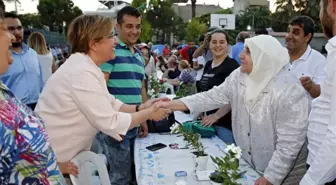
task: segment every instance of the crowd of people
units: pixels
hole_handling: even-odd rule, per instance
[[[98,142],[107,159],[109,176],[112,185],[123,185],[136,184],[133,156],[135,137],[146,137],[148,133],[147,120],[159,121],[169,116],[174,111],[181,110],[199,114],[203,126],[214,126],[217,136],[227,144],[235,143],[243,149],[242,156],[261,176],[254,185],[335,185],[336,171],[336,78],[335,74],[336,22],[336,1],[321,0],[320,17],[325,36],[329,39],[326,48],[328,52],[327,58],[310,47],[315,27],[314,21],[308,16],[296,16],[289,22],[285,48],[278,40],[264,32],[254,37],[247,32],[241,32],[237,35],[235,44],[231,46],[229,35],[222,29],[211,27],[196,41],[190,41],[186,47],[177,48],[166,45],[161,52],[153,48],[153,43],[137,43],[141,33],[141,13],[134,7],[126,6],[117,13],[116,23],[110,18],[98,15],[83,15],[74,19],[68,29],[68,39],[71,46],[71,55],[68,47],[60,48],[48,48],[44,36],[36,31],[30,35],[26,45],[23,41],[23,26],[18,16],[12,13],[5,13],[5,7],[2,0],[0,6],[0,140],[0,184],[55,184],[59,185],[72,184],[69,175],[78,176],[78,167],[70,161],[80,152],[89,150],[94,140]],[[196,89],[194,95],[171,101],[167,98],[148,99],[149,79],[153,76],[158,77],[157,73],[161,73],[164,84],[176,91],[183,84],[194,85]],[[57,65],[57,60],[62,60],[62,66]],[[115,26],[118,32],[118,37],[114,34]]]

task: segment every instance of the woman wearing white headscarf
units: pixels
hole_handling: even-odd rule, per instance
[[[258,172],[262,175],[255,183],[257,185],[270,185],[289,184],[294,185],[298,184],[305,172],[305,166],[307,151],[304,144],[306,139],[308,110],[308,101],[305,95],[305,91],[298,81],[288,70],[289,57],[287,52],[276,39],[270,36],[263,35],[245,40],[245,49],[240,56],[242,63],[241,67],[234,71],[221,85],[206,92],[187,97],[174,101],[160,104],[165,107],[175,110],[189,110],[192,112],[203,112],[222,107],[231,107],[232,111],[232,122],[233,134],[237,145],[241,147],[243,151],[242,157]]]

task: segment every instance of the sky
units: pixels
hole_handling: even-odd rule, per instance
[[[100,3],[96,0],[72,0],[76,6],[77,6],[85,12],[86,11],[94,11],[98,8],[100,7]],[[20,0],[21,4],[18,4],[18,9],[20,13],[36,13],[37,11],[36,7],[38,3],[38,0]],[[233,4],[232,0],[197,0],[197,4],[208,4],[219,5],[224,8],[232,7],[234,5]],[[14,2],[10,4],[6,3],[6,9],[7,11],[11,11],[15,10],[15,7]],[[133,0],[126,0],[124,1],[130,2]],[[189,4],[190,2],[190,0],[189,0]]]

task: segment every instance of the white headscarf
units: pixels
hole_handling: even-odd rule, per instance
[[[264,89],[268,84],[277,74],[283,67],[289,63],[289,56],[288,52],[280,43],[277,39],[271,36],[267,35],[260,35],[255,37],[251,38],[245,40],[245,44],[249,49],[251,54],[253,65],[252,72],[246,75],[245,74],[246,96],[246,101],[254,103],[259,95]]]

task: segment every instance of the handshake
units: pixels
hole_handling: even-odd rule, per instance
[[[141,110],[148,109],[151,113],[148,119],[151,120],[158,121],[162,120],[166,118],[173,112],[169,107],[171,100],[168,98],[156,98],[154,99],[149,100],[145,103],[143,104],[138,108]]]

